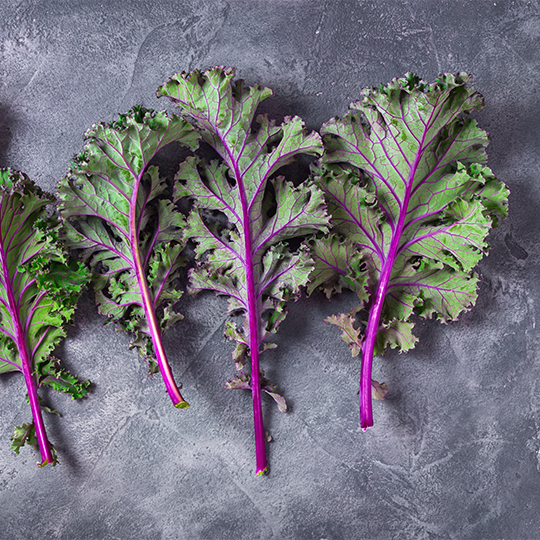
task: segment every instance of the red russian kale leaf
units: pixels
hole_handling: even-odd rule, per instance
[[[86,144],[82,153],[76,156],[66,176],[59,183],[58,196],[61,202],[59,210],[66,224],[66,234],[71,248],[81,249],[84,260],[88,262],[94,274],[93,280],[99,311],[118,323],[123,329],[134,336],[131,346],[139,349],[140,353],[149,360],[151,374],[159,368],[171,399],[176,407],[183,408],[188,406],[174,380],[162,343],[162,333],[182,317],[171,309],[182,294],[172,284],[179,269],[184,263],[182,232],[185,225],[185,219],[167,195],[166,181],[159,176],[158,167],[148,165],[158,151],[169,143],[177,142],[195,149],[199,138],[189,123],[180,118],[135,107],[115,123],[94,125],[85,135]]]
[[[254,116],[259,103],[272,95],[271,89],[258,86],[245,87],[242,80],[233,81],[235,69],[217,67],[204,72],[181,73],[174,76],[158,89],[158,96],[168,96],[197,127],[203,140],[215,150],[221,159],[208,163],[196,157],[188,158],[179,169],[174,198],[189,197],[195,200],[194,208],[189,216],[185,236],[197,242],[196,254],[199,261],[198,267],[191,272],[191,291],[208,289],[230,297],[229,313],[245,315],[244,324],[240,327],[229,321],[225,334],[237,343],[233,356],[239,370],[243,368],[248,354],[251,358],[251,374],[242,373],[227,383],[227,388],[243,388],[252,390],[254,416],[257,474],[265,474],[267,466],[260,394],[262,389],[277,400],[280,410],[285,410],[285,402],[259,368],[259,354],[274,344],[264,342],[285,317],[287,300],[298,298],[300,287],[306,284],[313,265],[305,243],[295,248],[288,240],[327,230],[328,220],[325,210],[322,192],[313,184],[294,185],[275,173],[299,154],[320,155],[322,148],[320,137],[315,133],[308,134],[300,117],[286,118],[281,125],[276,125],[264,115]],[[226,218],[221,220],[216,218],[216,213]]]
[[[483,97],[470,86],[470,75],[461,73],[442,75],[435,83],[428,85],[413,74],[394,80],[386,87],[365,90],[361,101],[353,103],[344,119],[333,118],[321,128],[325,149],[317,179],[318,185],[323,189],[332,218],[332,235],[314,246],[316,266],[311,278],[310,291],[321,285],[329,295],[345,286],[357,292],[361,304],[350,313],[331,317],[327,321],[340,327],[354,355],[362,351],[360,394],[361,428],[373,425],[371,397],[383,398],[386,388],[370,378],[373,354],[382,354],[388,347],[406,350],[413,348],[417,339],[413,334],[412,314],[448,322],[475,304],[478,278],[472,270],[488,249],[486,238],[491,227],[507,214],[508,190],[485,165],[488,136],[467,113],[483,108]],[[358,326],[356,319],[361,309],[369,311],[367,321]]]
[[[84,265],[68,260],[65,252],[58,240],[58,225],[53,218],[47,218],[47,205],[54,203],[54,197],[45,193],[22,173],[4,168],[0,173],[0,373],[19,371],[23,373],[33,420],[15,429],[11,447],[17,454],[25,443],[40,449],[41,465],[56,464],[56,454],[46,434],[42,411],[55,412],[40,404],[38,389],[45,384],[76,399],[86,395],[90,383],[79,381],[67,371],[59,367],[59,360],[50,355],[66,333],[66,327],[71,320],[81,291],[89,280],[89,275]]]

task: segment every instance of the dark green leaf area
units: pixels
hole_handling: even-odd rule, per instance
[[[47,411],[47,407],[40,407],[37,389],[44,383],[77,399],[85,395],[91,383],[81,381],[60,367],[59,360],[50,355],[66,334],[67,326],[72,320],[76,304],[82,290],[90,279],[89,273],[83,264],[69,259],[66,251],[59,239],[59,224],[54,216],[48,217],[48,205],[54,202],[54,197],[45,193],[22,173],[10,169],[0,170],[0,372],[19,371],[24,374],[27,391],[32,398],[29,402],[33,415],[33,422],[16,428],[12,441],[12,447],[16,454],[25,443],[38,447],[35,425],[39,426],[42,440],[46,438],[40,409]],[[44,464],[56,461],[54,449],[47,443],[40,447]]]
[[[316,268],[312,276],[312,289],[319,285],[329,295],[347,283],[360,293],[361,307],[372,308],[378,290],[383,292],[384,302],[374,350],[380,354],[387,346],[408,350],[415,344],[410,318],[413,314],[448,322],[473,305],[476,299],[477,278],[472,270],[488,250],[487,234],[507,213],[508,190],[485,165],[488,136],[467,113],[483,107],[483,97],[470,86],[470,76],[464,73],[442,75],[434,84],[427,84],[411,73],[379,89],[367,89],[343,119],[333,118],[321,128],[326,151],[314,176],[324,193],[332,219],[332,235],[327,246],[315,245]],[[365,269],[366,283],[358,275],[352,279],[350,269],[352,260],[355,267]]]
[[[135,107],[115,122],[95,124],[86,134],[84,151],[75,158],[67,174],[59,184],[60,211],[65,223],[65,234],[71,248],[80,250],[81,258],[91,266],[98,310],[134,336],[131,345],[150,361],[152,372],[155,368],[151,330],[148,324],[148,309],[154,310],[162,332],[182,317],[171,308],[181,295],[174,284],[179,268],[185,264],[183,230],[186,220],[173,203],[165,180],[161,178],[157,167],[148,165],[160,149],[174,141],[195,150],[200,137],[187,121],[177,116],[148,110],[142,107]],[[143,296],[144,286],[149,290],[146,305]]]
[[[231,321],[226,321],[224,336],[236,342],[236,347],[232,354],[233,361],[235,362],[237,370],[241,370],[245,366],[248,349],[248,345],[245,340],[243,333],[239,332],[235,323]]]
[[[0,203],[2,211],[0,223],[1,233],[0,237],[2,285],[0,292],[0,326],[4,332],[0,336],[0,357],[13,363],[7,368],[0,359],[4,371],[20,368],[19,349],[22,343],[16,343],[16,319],[24,330],[24,339],[38,377],[43,363],[48,361],[52,351],[65,335],[67,323],[71,321],[79,295],[90,278],[88,271],[80,263],[68,259],[63,246],[58,240],[59,225],[53,218],[47,219],[47,205],[53,201],[52,196],[45,194],[23,174],[5,169],[1,172]]]
[[[63,392],[69,395],[74,399],[78,399],[84,397],[87,393],[91,385],[90,381],[80,381],[66,370],[59,367],[59,360],[51,356],[46,362],[42,362],[39,369],[40,377],[39,384],[50,386],[56,390]]]

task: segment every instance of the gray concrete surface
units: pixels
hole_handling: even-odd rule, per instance
[[[364,433],[359,428],[356,393],[360,367],[324,317],[349,307],[353,299],[346,295],[329,302],[321,294],[295,304],[276,339],[279,348],[264,354],[264,366],[286,395],[292,410],[283,416],[269,401],[264,404],[266,423],[276,441],[269,445],[270,476],[255,477],[250,395],[220,388],[234,370],[230,357],[231,346],[223,337],[225,300],[209,294],[180,301],[185,320],[167,335],[166,344],[174,372],[183,383],[190,410],[172,409],[159,379],[148,380],[144,363],[127,348],[128,338],[103,325],[89,293],[82,299],[75,323],[58,353],[71,370],[95,383],[90,397],[79,403],[51,394],[45,397],[64,417],[47,417],[49,433],[61,456],[58,467],[36,468],[36,453],[27,448],[17,458],[8,447],[13,425],[29,419],[21,376],[0,377],[0,539],[5,540],[249,539],[318,540],[392,539],[531,540],[540,538],[540,328],[536,327],[540,303],[540,104],[540,2],[536,0],[363,0],[355,1],[301,0],[178,1],[0,0],[0,165],[22,169],[45,189],[53,190],[73,154],[81,149],[83,132],[96,121],[109,121],[135,104],[161,109],[169,106],[153,97],[157,86],[175,72],[221,64],[236,66],[241,78],[271,87],[277,95],[265,107],[275,117],[297,113],[314,129],[333,115],[341,115],[363,87],[383,83],[410,70],[431,81],[442,71],[468,70],[488,103],[477,119],[491,133],[490,166],[511,188],[510,218],[491,234],[492,252],[480,265],[481,281],[478,305],[454,324],[419,323],[419,346],[404,355],[390,353],[376,362],[376,375],[391,386],[388,400],[375,406],[375,427]]]

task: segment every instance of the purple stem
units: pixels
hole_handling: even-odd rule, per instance
[[[230,153],[231,162],[234,166],[234,171],[238,186],[242,210],[244,226],[244,238],[245,254],[244,263],[246,271],[246,285],[248,301],[248,320],[250,336],[251,376],[252,400],[254,419],[256,462],[256,474],[261,475],[266,474],[268,469],[267,464],[265,436],[262,413],[259,356],[260,341],[257,304],[258,300],[255,288],[254,277],[253,251],[250,226],[249,211],[246,199],[242,176],[236,162]]]
[[[256,473],[263,476],[267,471],[267,462],[261,400],[261,389],[259,361],[259,342],[257,314],[255,292],[253,277],[252,265],[246,269],[246,275],[248,287],[248,311],[250,334],[251,376],[252,398],[254,421],[256,460]],[[248,243],[246,239],[246,248]]]
[[[180,408],[186,408],[190,406],[183,398],[175,381],[164,350],[161,338],[161,333],[155,312],[155,307],[148,287],[139,249],[139,238],[136,220],[136,208],[138,189],[138,184],[136,189],[133,190],[133,197],[130,206],[130,220],[131,242],[135,272],[141,293],[143,305],[149,326],[157,362],[165,384],[168,393],[175,407]]]
[[[218,138],[226,151],[226,155],[222,154],[218,149],[216,144],[210,143],[220,154],[229,167],[233,170],[237,185],[241,203],[244,234],[244,243],[245,255],[243,262],[246,273],[247,307],[247,314],[250,337],[249,344],[251,359],[251,383],[254,420],[256,459],[256,474],[263,475],[268,471],[267,463],[265,433],[263,423],[261,397],[261,388],[259,358],[260,339],[259,330],[259,311],[257,307],[258,300],[254,276],[253,249],[251,233],[249,210],[243,183],[243,176],[238,166],[238,162],[226,141],[227,132],[222,134],[217,125],[217,118],[210,120],[192,110],[189,104],[179,98],[174,99],[187,106],[191,115],[203,124],[204,128],[215,134]],[[237,154],[241,156],[247,141],[247,136],[243,145]],[[207,109],[210,110],[210,106],[207,101]],[[248,168],[253,165],[254,160]],[[220,107],[218,102],[218,112]]]
[[[9,274],[6,254],[4,250],[3,239],[0,238],[0,263],[2,267],[3,277],[8,303],[8,308],[13,322],[14,330],[15,343],[17,347],[21,361],[21,365],[27,389],[37,439],[42,461],[38,464],[40,467],[55,462],[51,446],[48,440],[41,411],[37,391],[37,387],[33,372],[32,360],[30,356],[26,339],[26,334],[21,323],[18,309],[13,293],[12,283]]]
[[[371,386],[372,374],[372,365],[375,342],[379,327],[379,323],[394,263],[399,251],[399,246],[404,228],[407,209],[411,195],[411,189],[414,177],[423,152],[422,143],[413,164],[410,169],[403,202],[401,203],[398,221],[397,225],[392,234],[392,238],[388,254],[383,265],[374,302],[370,310],[362,354],[360,385],[359,391],[361,428],[365,430],[373,425],[372,398]]]
[[[394,235],[388,256],[384,264],[379,282],[375,299],[370,311],[362,353],[360,388],[359,394],[360,398],[360,410],[361,428],[365,430],[373,425],[372,400],[371,384],[372,376],[372,365],[375,342],[379,325],[380,318],[394,261],[397,253],[397,247],[399,243],[399,235]]]

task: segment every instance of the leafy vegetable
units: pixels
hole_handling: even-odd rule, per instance
[[[158,89],[158,96],[168,96],[199,129],[203,140],[219,154],[221,160],[208,163],[196,157],[188,158],[180,167],[175,188],[175,198],[190,197],[196,201],[188,220],[185,236],[196,240],[199,265],[191,274],[191,291],[209,289],[230,297],[229,312],[246,316],[242,328],[231,322],[227,324],[226,335],[238,344],[233,356],[239,370],[243,368],[248,354],[251,358],[251,374],[242,373],[227,383],[227,387],[251,389],[254,414],[257,475],[267,472],[267,465],[260,393],[262,389],[275,398],[281,410],[285,410],[285,402],[259,368],[259,355],[263,351],[276,345],[264,342],[270,334],[276,332],[286,313],[286,301],[298,298],[300,286],[306,284],[313,265],[306,245],[302,244],[296,249],[288,241],[328,228],[322,192],[312,184],[296,187],[282,177],[273,177],[274,173],[301,153],[319,155],[323,146],[317,133],[307,134],[302,119],[286,117],[281,125],[276,125],[264,115],[254,116],[259,103],[272,95],[271,89],[258,86],[245,87],[242,80],[233,81],[235,69],[217,67],[204,72],[197,71],[175,75]]]
[[[0,177],[0,373],[19,371],[23,373],[27,390],[27,397],[34,421],[16,428],[12,441],[12,449],[18,454],[21,447],[28,443],[39,449],[41,454],[41,465],[56,464],[56,454],[48,439],[42,415],[42,409],[53,412],[40,404],[38,390],[41,386],[46,385],[69,394],[74,400],[86,394],[90,383],[80,381],[59,367],[59,360],[51,356],[51,352],[66,334],[66,327],[72,318],[81,290],[89,280],[89,275],[84,265],[68,260],[58,238],[58,227],[53,218],[47,220],[47,206],[54,202],[54,198],[42,191],[23,173],[9,169],[1,169]]]
[[[471,271],[487,250],[486,235],[507,213],[508,190],[485,165],[488,136],[467,113],[484,106],[483,97],[471,87],[469,74],[443,74],[435,83],[428,85],[413,74],[392,81],[388,86],[364,91],[362,100],[352,104],[348,113],[342,120],[334,118],[322,127],[325,150],[317,182],[324,191],[332,217],[332,236],[315,245],[316,268],[313,273],[310,291],[321,285],[328,295],[346,285],[357,292],[361,305],[350,313],[329,318],[329,322],[340,327],[354,354],[362,350],[360,393],[361,428],[373,425],[371,395],[384,396],[386,389],[371,379],[373,354],[382,354],[388,347],[406,350],[413,348],[417,339],[413,334],[412,314],[448,322],[475,304],[478,277]],[[356,316],[363,307],[370,315],[360,328],[356,324]]]
[[[182,233],[185,219],[166,194],[167,182],[159,177],[157,166],[149,166],[149,162],[162,147],[175,141],[195,149],[199,137],[188,122],[176,116],[169,118],[164,112],[156,113],[136,106],[112,124],[96,124],[85,135],[86,142],[83,152],[76,157],[66,176],[60,181],[58,193],[61,203],[59,209],[65,221],[68,240],[72,248],[82,249],[82,255],[94,272],[93,280],[99,311],[118,323],[126,331],[135,335],[130,347],[136,347],[149,361],[151,373],[160,369],[170,398],[177,408],[189,407],[175,382],[162,343],[162,333],[182,317],[171,308],[182,294],[172,285],[178,270],[184,263]]]

